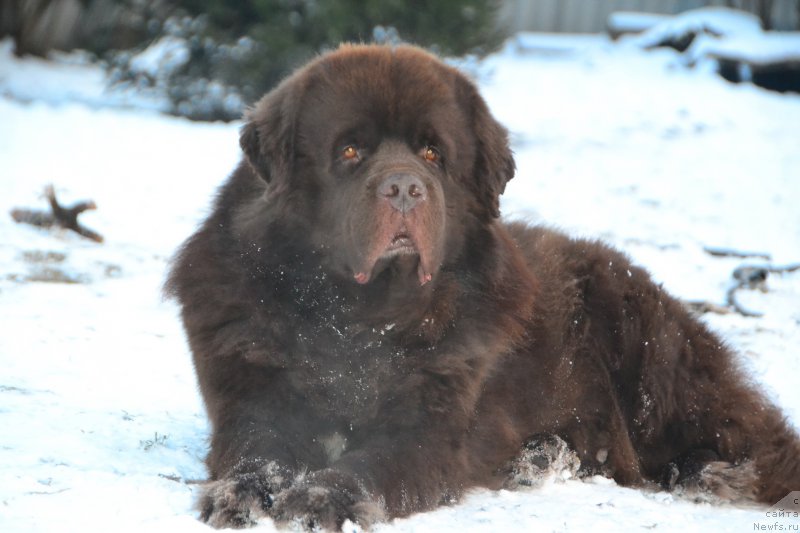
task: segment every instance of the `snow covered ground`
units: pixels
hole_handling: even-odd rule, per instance
[[[206,213],[211,195],[238,160],[238,124],[199,124],[157,114],[158,101],[104,92],[101,73],[87,64],[14,59],[6,42],[0,52],[0,531],[207,531],[192,509],[203,467],[208,429],[175,306],[159,294],[169,256]],[[800,96],[769,93],[748,85],[730,85],[703,68],[687,71],[674,51],[647,52],[597,37],[524,36],[513,38],[501,52],[476,65],[484,93],[497,117],[512,130],[519,170],[503,197],[506,216],[555,225],[575,234],[603,238],[626,251],[678,297],[723,303],[732,269],[750,260],[712,257],[703,251],[705,245],[771,254],[775,265],[800,261]],[[421,531],[752,531],[778,523],[785,531],[800,528],[797,520],[766,517],[764,510],[691,504],[664,493],[643,493],[599,478],[588,482],[569,480],[526,492],[474,491],[459,504],[378,527],[378,532]],[[707,315],[703,318],[742,354],[742,363],[796,425],[800,424],[800,272],[769,278],[769,292],[742,292],[740,301],[764,316]],[[106,236],[102,246],[65,232],[50,232],[15,224],[7,214],[13,207],[46,207],[39,193],[51,182],[64,204],[92,197],[99,209],[82,215],[82,222]],[[274,530],[267,519],[257,529]]]

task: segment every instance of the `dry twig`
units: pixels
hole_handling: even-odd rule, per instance
[[[686,302],[687,307],[693,311],[700,314],[708,312],[723,314],[734,312],[746,317],[761,317],[763,313],[748,310],[737,301],[736,294],[741,289],[754,289],[767,292],[766,282],[769,274],[774,273],[782,274],[800,270],[800,263],[783,266],[763,265],[744,265],[735,269],[733,273],[734,282],[726,293],[726,302],[724,306],[705,301],[694,301]],[[730,251],[723,256],[730,257],[753,257],[752,254],[745,255],[735,251]]]
[[[45,188],[44,195],[50,204],[51,212],[27,209],[13,209],[10,214],[16,222],[29,224],[39,227],[47,228],[56,226],[71,230],[84,237],[99,243],[103,242],[103,237],[96,232],[80,224],[77,219],[83,211],[96,209],[96,204],[91,200],[77,203],[70,207],[63,207],[57,200],[53,186],[49,185]]]

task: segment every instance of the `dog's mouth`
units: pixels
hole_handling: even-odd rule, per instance
[[[371,280],[376,264],[400,256],[415,256],[419,258],[417,268],[417,278],[421,286],[431,281],[434,268],[432,257],[430,238],[417,228],[416,232],[412,231],[404,221],[398,229],[388,231],[383,234],[387,237],[377,239],[373,243],[359,268],[354,269],[354,280],[360,284],[366,284]]]
[[[403,228],[394,235],[388,246],[382,255],[382,258],[392,257],[398,255],[418,254],[419,253],[415,244],[408,231]]]

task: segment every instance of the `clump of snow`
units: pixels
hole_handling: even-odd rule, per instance
[[[151,107],[139,111],[109,107],[102,73],[88,65],[13,58],[6,42],[0,48],[0,322],[0,531],[209,531],[196,518],[194,507],[209,431],[175,304],[162,299],[161,289],[170,255],[206,214],[214,191],[239,160],[238,124],[202,124],[156,114]],[[732,271],[745,260],[713,257],[702,250],[710,246],[764,252],[777,264],[800,262],[799,180],[800,96],[772,94],[749,85],[731,85],[706,71],[674,68],[679,56],[672,50],[645,52],[636,47],[613,45],[607,38],[523,36],[480,65],[482,91],[496,116],[511,129],[518,169],[502,200],[505,216],[553,225],[576,235],[602,238],[626,251],[672,293],[684,298],[723,302]],[[436,531],[562,530],[751,531],[775,522],[758,509],[694,505],[664,493],[621,488],[611,481],[599,477],[585,482],[569,480],[528,491],[473,491],[459,503],[377,527],[377,532]],[[763,312],[762,318],[706,314],[703,319],[741,354],[742,364],[796,426],[800,420],[800,327],[800,272],[769,277],[768,292],[742,291],[736,295],[745,307]],[[102,246],[63,231],[46,231],[14,223],[8,213],[14,207],[46,208],[40,192],[50,182],[65,205],[91,197],[99,208],[82,216],[81,222],[105,235]],[[78,282],[30,281],[31,274],[43,266],[60,270]],[[257,530],[274,531],[268,519]]]
[[[185,65],[190,60],[190,53],[188,45],[184,39],[167,35],[154,42],[143,51],[132,58],[130,62],[131,69],[136,72],[142,73],[153,76],[168,74]]]
[[[800,32],[762,32],[759,19],[752,14],[727,8],[714,7],[689,11],[656,24],[640,35],[627,38],[625,42],[648,49],[664,46],[669,46],[685,52],[681,62],[689,66],[698,66],[702,69],[717,71],[732,81],[754,81],[772,89],[800,91],[798,84],[800,69]],[[765,80],[752,75],[756,69],[769,74],[770,79]]]
[[[783,62],[795,62],[800,69],[800,32],[764,32],[759,34],[740,34],[732,35],[723,39],[714,39],[710,38],[700,39],[691,47],[687,54],[692,62],[706,57],[715,58],[722,58],[752,65],[765,65]]]
[[[641,35],[632,38],[636,44],[645,48],[660,46],[667,42],[677,42],[689,36],[700,35],[704,34],[719,37],[731,35],[757,35],[761,33],[761,22],[756,16],[746,12],[723,7],[707,7],[685,12],[665,20],[661,23],[654,26]]]

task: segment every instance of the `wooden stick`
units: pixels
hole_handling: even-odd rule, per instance
[[[99,243],[103,242],[103,237],[98,233],[84,226],[78,222],[78,217],[83,211],[96,209],[96,204],[92,201],[79,202],[68,208],[62,206],[57,200],[53,186],[49,185],[45,188],[44,195],[50,205],[51,213],[38,210],[22,209],[13,209],[10,214],[17,223],[25,223],[44,228],[56,226],[71,230],[84,237]]]

